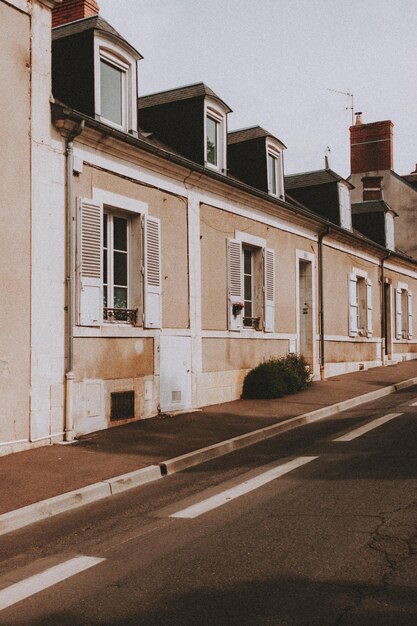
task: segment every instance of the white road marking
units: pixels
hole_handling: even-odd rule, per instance
[[[43,572],[32,576],[1,590],[0,593],[0,610],[4,610],[18,602],[27,598],[71,577],[104,561],[106,559],[83,556],[79,556],[66,561],[58,565],[49,568]]]
[[[194,518],[200,515],[223,505],[232,500],[252,491],[285,474],[318,458],[316,455],[309,457],[300,457],[271,469],[240,484],[190,506],[170,515],[170,517],[177,518]]]
[[[376,419],[339,437],[334,439],[333,441],[347,442],[352,440],[374,429],[395,418],[399,416],[403,415],[403,413],[391,413]]]

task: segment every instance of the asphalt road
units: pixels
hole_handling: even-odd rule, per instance
[[[417,388],[410,389],[331,419],[305,427],[159,481],[0,538],[0,624],[45,626],[103,624],[152,626],[165,625],[271,625],[416,626],[417,618],[417,408]]]

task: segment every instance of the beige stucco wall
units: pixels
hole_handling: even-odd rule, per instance
[[[288,351],[288,340],[266,339],[246,339],[224,338],[203,338],[202,343],[203,365],[203,372],[209,372],[233,370],[250,369],[267,359],[274,357],[279,357],[285,355]]]
[[[85,379],[99,379],[108,380],[137,378],[153,374],[153,338],[75,338],[74,343],[76,381],[80,382]]]
[[[349,336],[348,319],[349,310],[348,303],[348,275],[356,269],[364,270],[372,283],[373,327],[373,337],[381,337],[381,329],[379,271],[379,266],[343,251],[334,249],[324,245],[323,251],[324,311],[324,329],[325,335]]]
[[[75,179],[74,192],[77,197],[91,198],[95,187],[148,204],[149,215],[159,218],[161,222],[161,260],[163,291],[162,304],[163,328],[182,329],[189,327],[188,303],[189,298],[188,275],[187,228],[187,205],[184,199],[125,179],[114,174],[102,171],[86,165],[82,174]]]
[[[0,39],[1,43],[0,66],[0,164],[0,231],[1,235],[0,256],[0,320],[0,443],[28,438],[30,355],[30,149],[30,17],[1,1],[0,6]]]
[[[201,204],[201,258],[202,280],[202,330],[227,330],[227,239],[234,237],[237,230],[265,239],[267,247],[275,250],[275,277],[276,285],[275,332],[296,333],[296,249],[316,253],[316,244],[310,240],[272,227],[248,218],[238,216],[208,205]]]

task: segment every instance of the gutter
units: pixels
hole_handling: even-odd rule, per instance
[[[323,263],[323,238],[331,233],[331,226],[328,224],[327,228],[320,233],[318,239],[318,269],[319,273],[318,278],[320,312],[320,380],[325,381],[325,355],[324,322],[324,293],[323,276],[324,272]]]
[[[67,364],[65,376],[65,442],[70,443],[74,440],[73,403],[74,361],[74,338],[73,334],[74,322],[74,269],[75,249],[73,195],[73,172],[74,160],[73,147],[74,139],[82,133],[85,125],[84,120],[75,122],[67,119],[58,119],[53,122],[58,130],[65,139],[66,171],[66,254],[67,274],[66,278],[67,290]]]

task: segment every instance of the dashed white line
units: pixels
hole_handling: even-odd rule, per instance
[[[397,417],[403,415],[403,413],[391,413],[374,420],[343,435],[332,440],[338,442],[349,442],[374,429]]]
[[[79,556],[52,567],[38,574],[32,576],[10,586],[5,588],[0,591],[0,610],[3,610],[62,581],[67,579],[104,561],[106,559],[84,556]]]
[[[281,476],[318,458],[317,456],[312,456],[308,457],[300,457],[271,469],[265,472],[217,494],[185,508],[170,515],[169,517],[178,518],[185,518],[189,519],[197,517],[202,514],[221,506],[272,481]]]

